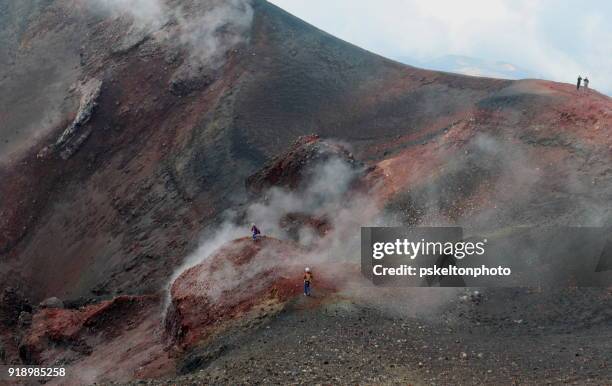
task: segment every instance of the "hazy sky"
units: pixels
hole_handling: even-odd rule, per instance
[[[612,95],[612,1],[608,0],[358,0],[270,0],[275,4],[327,32],[359,46],[391,58],[411,58],[426,59],[452,54],[509,62],[547,79],[573,83],[578,74],[589,77],[592,87]]]

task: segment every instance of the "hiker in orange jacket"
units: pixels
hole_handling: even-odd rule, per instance
[[[313,280],[313,276],[311,272],[310,273],[310,268],[306,267],[305,269],[304,278],[304,295],[309,296],[311,295],[311,284]]]

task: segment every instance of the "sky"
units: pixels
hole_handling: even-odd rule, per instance
[[[423,66],[430,61],[449,55],[461,55],[491,61],[500,61],[512,64],[540,78],[575,84],[578,75],[588,76],[591,87],[612,96],[612,0],[376,0],[269,0],[273,3],[300,18],[333,35],[363,48],[390,58]]]

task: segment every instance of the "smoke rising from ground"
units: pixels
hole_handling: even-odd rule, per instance
[[[221,225],[204,233],[202,244],[176,271],[171,280],[170,285],[184,271],[202,262],[222,246],[238,238],[248,236],[251,223],[255,223],[261,230],[264,235],[284,240],[291,237],[281,225],[281,221],[284,216],[291,213],[298,213],[313,217],[324,218],[331,223],[332,231],[327,235],[321,236],[307,226],[301,226],[297,242],[309,251],[297,261],[301,269],[307,265],[317,266],[329,270],[331,266],[339,265],[352,260],[356,265],[360,261],[359,248],[360,226],[373,222],[378,211],[373,202],[360,195],[352,195],[347,199],[351,184],[360,172],[341,159],[333,158],[316,167],[308,184],[300,191],[290,191],[278,188],[271,188],[265,195],[264,199],[251,203],[244,212],[244,218],[238,218],[236,213],[228,212],[226,219]],[[239,287],[240,282],[249,279],[244,276],[245,272],[237,272],[228,266],[216,273],[212,280],[223,285],[227,289]],[[261,262],[255,256],[247,271],[251,276],[270,268],[270,264],[275,264],[274,259]],[[219,291],[208,295],[216,299]],[[259,253],[270,253],[264,250]]]
[[[164,2],[160,0],[85,0],[85,3],[93,10],[100,13],[104,16],[108,16],[112,18],[127,17],[131,17],[134,27],[145,30],[148,32],[152,32],[160,28],[168,19],[168,12]]]
[[[449,301],[456,298],[461,289],[383,288],[374,287],[357,273],[360,260],[360,226],[391,226],[405,224],[428,226],[462,226],[466,237],[477,234],[485,235],[505,229],[511,230],[520,225],[601,225],[601,219],[593,219],[581,208],[599,206],[593,197],[584,197],[584,186],[578,183],[581,173],[572,162],[552,167],[566,168],[565,172],[543,170],[541,161],[535,158],[529,147],[513,144],[488,134],[477,134],[443,163],[443,173],[433,173],[422,183],[409,189],[406,199],[411,207],[407,215],[391,207],[382,209],[376,199],[376,192],[359,192],[352,188],[353,181],[362,177],[362,170],[356,169],[342,159],[334,158],[318,165],[307,184],[295,192],[275,187],[266,192],[263,199],[250,203],[242,215],[231,214],[218,229],[208,233],[202,245],[175,274],[171,283],[184,270],[203,261],[222,245],[249,234],[250,223],[255,223],[265,235],[284,240],[295,238],[282,224],[283,218],[292,213],[304,214],[309,218],[323,219],[329,222],[331,231],[323,235],[304,223],[297,233],[297,242],[306,250],[290,269],[297,272],[310,265],[315,272],[320,269],[344,282],[341,293],[363,304],[370,304],[398,312],[431,314]],[[270,269],[270,260],[260,263],[255,259],[247,271],[236,272],[231,266],[215,276],[214,281],[223,284],[223,290],[235,290],[246,277]],[[550,212],[540,209],[558,192],[563,203],[573,207]],[[565,175],[573,177],[563,181],[557,192],[545,175]],[[509,264],[508,256],[496,256],[490,263]],[[567,216],[573,217],[574,223],[563,223]],[[605,212],[604,207],[594,212]],[[552,204],[558,205],[553,197]],[[214,298],[219,294],[210,294]]]
[[[183,9],[173,13],[178,25],[178,36],[180,43],[188,48],[190,56],[192,62],[217,67],[222,61],[224,54],[229,50],[245,40],[251,25],[253,16],[253,10],[249,2],[245,0],[238,0],[218,1],[207,2],[206,7],[192,11]]]
[[[573,226],[580,227],[604,226],[610,222],[610,209],[606,199],[612,192],[604,185],[592,180],[592,174],[584,173],[585,163],[589,160],[578,151],[557,159],[552,151],[544,155],[525,143],[505,140],[490,134],[478,133],[463,146],[445,159],[441,171],[435,171],[416,187],[407,187],[407,191],[399,194],[386,213],[394,222],[419,226],[459,226],[463,228],[465,237],[488,238],[497,245],[496,253],[488,254],[485,263],[489,266],[499,265],[512,267],[519,273],[531,257],[539,257],[543,267],[550,265],[545,274],[540,271],[539,282],[545,285],[559,286],[561,276],[566,277],[572,266],[569,262],[561,262],[561,256],[568,256],[567,245],[580,245],[585,243],[584,233],[576,232],[574,237],[567,235],[566,244],[556,246],[546,242],[545,227]],[[537,139],[536,134],[526,132],[521,139],[529,143]],[[571,262],[581,261],[587,264],[587,256],[578,255]],[[523,227],[542,227],[541,232],[534,234],[532,229]],[[548,260],[548,256],[557,256],[556,264]],[[589,254],[587,247],[584,253]]]
[[[188,56],[187,66],[216,68],[223,64],[224,56],[229,50],[248,39],[248,34],[253,18],[253,10],[249,0],[209,0],[201,2],[195,1],[187,1],[177,4],[171,1],[155,0],[84,0],[93,11],[112,18],[128,18],[131,22],[131,28],[125,38],[129,42],[136,40],[132,35],[139,37],[151,36],[161,44],[184,49]]]
[[[296,251],[297,259],[290,259],[285,268],[287,272],[302,272],[305,266],[311,267],[316,276],[322,273],[340,283],[339,294],[362,304],[378,307],[390,312],[409,315],[434,313],[451,299],[456,299],[459,289],[443,288],[428,291],[417,288],[377,288],[360,274],[361,226],[389,226],[389,219],[383,213],[377,201],[373,198],[374,192],[359,192],[353,189],[353,183],[362,176],[363,171],[338,158],[332,158],[317,166],[308,182],[298,191],[290,191],[275,187],[265,193],[264,198],[249,205],[242,216],[230,212],[220,226],[205,232],[201,246],[177,269],[169,282],[169,286],[186,270],[205,261],[223,246],[238,238],[248,236],[251,223],[255,223],[265,236],[288,240],[296,236],[291,234],[281,225],[283,217],[292,213],[300,213],[312,218],[321,218],[329,222],[331,231],[322,235],[304,223],[297,233],[297,241],[303,250]],[[272,257],[277,251],[265,248],[258,253],[266,256],[260,260],[256,255],[247,266],[236,267],[228,263],[209,276],[202,278],[202,282],[215,283],[216,288],[198,288],[197,290],[213,301],[219,299],[220,294],[227,291],[237,298],[249,296],[242,291],[242,286],[263,286],[265,282],[250,283],[249,279],[276,266],[278,261]],[[170,301],[168,293],[166,308]],[[296,276],[296,281],[300,281],[300,276]]]

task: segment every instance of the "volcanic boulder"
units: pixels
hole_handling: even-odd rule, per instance
[[[290,147],[287,151],[274,158],[260,170],[246,179],[246,188],[251,196],[258,196],[266,190],[272,187],[279,187],[294,190],[308,182],[317,168],[327,161],[334,159],[342,160],[356,169],[362,166],[344,146],[327,141],[321,140],[318,135],[300,136]]]
[[[64,304],[62,300],[56,297],[51,297],[46,299],[38,305],[40,306],[38,307],[45,308],[64,308]]]

